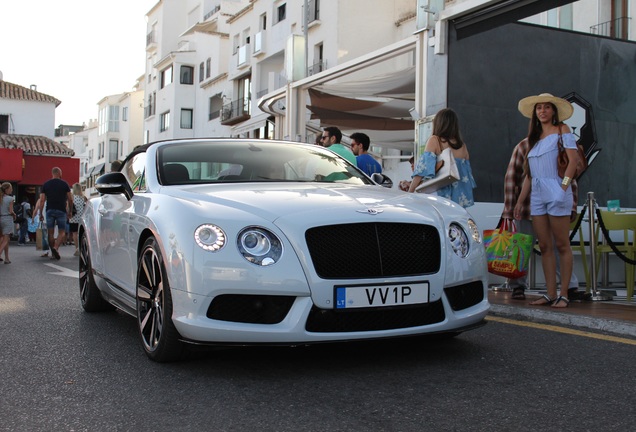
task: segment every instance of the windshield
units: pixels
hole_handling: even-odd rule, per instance
[[[225,140],[221,141],[206,141],[184,142],[165,145],[158,149],[159,175],[161,185],[216,183],[256,182],[321,182],[355,184],[373,184],[373,182],[360,171],[332,152],[321,147],[309,145],[261,140]]]

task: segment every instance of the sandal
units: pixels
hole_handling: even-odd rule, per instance
[[[548,306],[553,304],[555,301],[555,299],[552,299],[546,294],[543,295],[538,299],[530,303],[530,305]]]
[[[525,300],[526,298],[525,293],[525,289],[522,287],[515,287],[514,289],[513,287],[511,298],[517,300]]]
[[[558,308],[567,308],[569,304],[569,300],[566,297],[562,296],[558,296],[557,298],[551,306],[551,307]]]

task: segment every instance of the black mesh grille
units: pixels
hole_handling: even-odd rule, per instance
[[[207,317],[213,319],[225,321],[260,324],[275,324],[281,322],[285,317],[289,311],[295,299],[293,296],[275,296],[253,295],[222,295],[215,298],[211,303],[207,312]]]
[[[429,225],[392,223],[358,223],[315,227],[306,232],[307,245],[317,274],[324,279],[375,278],[429,274],[438,272],[440,267],[440,241],[437,229]]]
[[[421,305],[366,309],[335,310],[329,309],[320,309],[314,306],[310,312],[306,326],[306,330],[310,332],[326,332],[330,333],[343,332],[378,331],[383,330],[414,327],[442,322],[445,318],[443,303],[439,300],[434,302]]]
[[[446,288],[444,290],[451,307],[454,311],[462,310],[477,304],[484,300],[484,288],[481,281],[475,281],[467,284]]]

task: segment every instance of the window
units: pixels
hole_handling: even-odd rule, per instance
[[[168,130],[170,125],[170,112],[168,111],[169,112],[162,113],[160,117],[160,132],[163,132]]]
[[[5,134],[9,133],[9,116],[7,115],[0,115],[0,133],[4,133]]]
[[[276,14],[276,20],[275,24],[282,21],[286,19],[286,4],[284,3],[277,7]]]
[[[128,107],[123,107],[122,110],[122,121],[128,121]]]
[[[144,172],[146,157],[146,152],[142,153],[139,153],[128,160],[121,170],[134,192],[141,192],[145,191],[145,170]]]
[[[104,156],[104,146],[105,148],[104,142],[99,142],[98,145],[98,154],[97,158],[98,160],[103,158]]]
[[[108,106],[108,117],[107,119],[108,123],[107,132],[119,132],[119,106]]]
[[[223,101],[221,96],[217,95],[216,96],[210,97],[209,100],[209,120],[212,120],[219,117],[223,105]]]
[[[205,68],[204,62],[201,62],[199,66],[199,82],[201,82],[204,80]]]
[[[182,65],[180,68],[180,83],[183,84],[189,84],[189,85],[193,84],[193,80],[194,68],[191,66],[186,66]]]
[[[109,153],[108,162],[111,163],[116,160],[118,159],[118,152],[119,154],[118,147],[119,145],[118,140],[110,140],[109,143]]]
[[[181,129],[192,129],[193,121],[193,110],[191,109],[181,109],[181,114],[180,125]]]
[[[211,58],[208,58],[206,61],[206,78],[210,78],[211,74]]]
[[[267,28],[267,16],[266,14],[262,14],[260,17],[260,25],[259,23],[260,30],[266,30]]]
[[[160,88],[163,88],[168,85],[172,83],[173,79],[173,74],[172,76],[173,70],[172,65],[162,71],[161,70],[161,75]]]

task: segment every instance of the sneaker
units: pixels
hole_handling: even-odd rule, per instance
[[[60,256],[59,253],[55,248],[51,248],[51,252],[53,256],[56,260],[60,260]]]
[[[79,250],[76,249],[73,255],[75,256],[79,256],[80,255]]]

